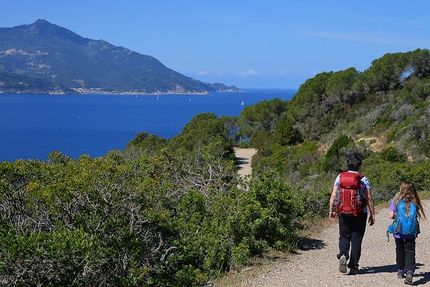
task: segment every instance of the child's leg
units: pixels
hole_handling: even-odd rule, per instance
[[[405,268],[405,246],[404,239],[400,238],[395,238],[396,250],[396,261],[397,269],[400,270],[404,270]]]
[[[415,254],[415,238],[406,238],[404,239],[405,257],[405,273],[410,270],[410,271],[414,272],[416,267]]]

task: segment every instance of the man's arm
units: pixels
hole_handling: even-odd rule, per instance
[[[335,185],[333,188],[333,190],[330,198],[329,211],[329,219],[333,221],[335,221],[336,217],[336,208],[337,208],[334,204],[334,202],[336,198],[338,188],[339,187]]]
[[[370,213],[368,221],[370,225],[370,226],[374,225],[375,221],[375,213],[373,200],[371,194],[371,190],[366,188],[365,193],[367,204],[369,214]]]

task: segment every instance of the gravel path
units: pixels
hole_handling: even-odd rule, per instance
[[[250,276],[238,286],[274,287],[287,286],[385,286],[406,286],[402,280],[397,278],[397,271],[395,263],[395,243],[391,236],[387,243],[386,228],[392,221],[388,216],[389,212],[387,207],[378,211],[376,215],[376,222],[374,226],[367,225],[366,233],[362,244],[362,256],[360,262],[360,273],[355,276],[343,274],[338,271],[338,261],[336,257],[338,250],[338,227],[337,222],[328,226],[316,237],[310,240],[308,245],[290,258],[284,261],[276,263],[266,270]],[[414,285],[430,285],[430,219],[419,223],[422,231],[417,240],[416,255],[417,268],[414,278]],[[430,200],[425,200],[424,205],[425,210],[429,210]]]
[[[239,165],[238,173],[243,176],[250,175],[252,171],[251,168],[251,163],[252,157],[256,152],[256,150],[252,148],[234,148],[236,159],[238,161]]]
[[[402,279],[397,279],[397,269],[395,263],[395,244],[391,235],[388,243],[386,233],[387,226],[393,222],[388,216],[388,208],[379,208],[376,215],[376,222],[374,226],[367,226],[362,248],[362,254],[360,262],[360,273],[355,276],[343,274],[338,271],[338,261],[336,257],[338,250],[338,223],[331,224],[327,218],[327,226],[321,233],[310,239],[306,245],[294,255],[285,260],[276,262],[267,267],[256,270],[240,283],[234,286],[248,287],[315,286],[328,286],[332,287],[343,286],[375,286],[379,287],[408,286],[404,284]],[[430,285],[430,218],[420,222],[421,232],[416,241],[416,257],[417,269],[413,280],[415,285]],[[249,163],[255,150],[243,149],[236,149],[236,156],[242,158],[245,163]],[[430,215],[430,200],[423,201],[424,208]],[[245,166],[240,172],[249,172],[249,167]]]

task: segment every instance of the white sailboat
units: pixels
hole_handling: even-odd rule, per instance
[[[244,101],[242,101],[241,103],[242,107],[244,105]]]

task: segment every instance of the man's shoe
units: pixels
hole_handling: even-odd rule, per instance
[[[403,279],[404,277],[404,271],[402,270],[398,270],[397,275],[397,276],[399,279]]]
[[[345,256],[346,255],[342,255],[339,260],[339,271],[342,273],[346,273],[347,271],[347,262],[346,262],[347,260]]]
[[[355,268],[350,268],[350,270],[348,274],[349,275],[357,275],[359,272],[359,270]]]
[[[413,280],[412,282],[413,274],[412,272],[408,272],[406,275],[406,277],[404,281],[404,283],[409,285],[413,285]]]

